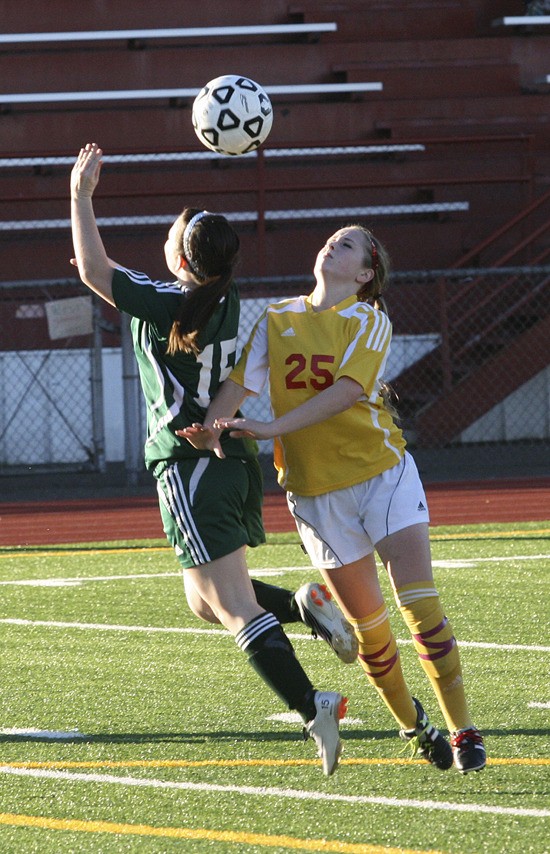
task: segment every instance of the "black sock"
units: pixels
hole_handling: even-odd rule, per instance
[[[273,614],[264,612],[246,624],[235,637],[237,645],[247,654],[251,665],[263,680],[289,708],[298,711],[306,723],[317,715],[314,700],[315,690],[313,686],[295,655],[293,647]]]
[[[265,583],[256,579],[252,579],[252,583],[258,604],[267,611],[275,615],[278,621],[283,624],[290,623],[301,622],[301,616],[292,592],[283,588]]]

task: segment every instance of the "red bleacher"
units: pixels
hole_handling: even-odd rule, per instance
[[[70,165],[24,161],[27,157],[74,156],[82,144],[95,139],[111,155],[202,151],[191,126],[191,97],[150,97],[151,90],[198,87],[221,73],[244,73],[267,86],[380,81],[383,90],[354,93],[282,94],[273,96],[274,126],[267,145],[275,149],[387,145],[377,152],[309,154],[285,152],[286,156],[130,163],[107,163],[95,206],[98,214],[115,222],[104,230],[111,256],[163,276],[162,238],[169,221],[187,203],[238,213],[257,212],[256,220],[242,223],[243,276],[300,276],[308,273],[320,242],[343,218],[318,215],[324,209],[376,209],[367,219],[390,249],[396,270],[442,269],[486,256],[481,250],[498,233],[498,256],[517,264],[546,263],[549,247],[547,206],[536,207],[536,216],[521,215],[549,191],[550,127],[548,120],[548,87],[541,83],[550,73],[550,27],[501,26],[499,19],[523,14],[521,0],[372,0],[320,0],[249,2],[187,4],[183,21],[181,7],[165,0],[152,4],[45,4],[31,0],[24,4],[8,3],[3,13],[3,35],[20,34],[19,41],[0,41],[0,218],[0,262],[5,280],[70,277],[67,189]],[[49,41],[25,39],[30,21],[39,23],[41,32],[85,32],[303,24],[335,22],[336,31],[238,35],[148,36]],[[78,92],[75,101],[17,102],[17,94]],[[143,91],[143,98],[91,98],[86,94],[129,90]],[[417,149],[391,149],[398,143],[417,144]],[[137,213],[146,217],[138,226],[131,218]],[[518,217],[520,229],[505,228]]]

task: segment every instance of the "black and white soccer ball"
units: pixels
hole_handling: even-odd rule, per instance
[[[199,139],[207,148],[225,155],[240,155],[258,148],[265,141],[272,127],[273,113],[270,99],[262,87],[254,81],[246,77],[235,75],[222,75],[208,82],[199,92],[193,103],[192,116],[193,127]]]

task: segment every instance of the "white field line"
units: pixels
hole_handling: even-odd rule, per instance
[[[222,636],[229,636],[230,633],[222,629],[210,629],[175,627],[155,627],[109,624],[32,620],[13,618],[1,618],[0,624],[23,626],[85,630],[131,632],[190,634],[202,634]],[[297,637],[306,637],[304,634]]]
[[[75,586],[92,582],[101,582],[158,578],[180,577],[182,572],[166,572],[162,573],[142,573],[119,575],[108,575],[65,577],[57,577],[42,579],[15,579],[0,580],[0,586]],[[494,563],[519,561],[550,560],[550,554],[539,554],[535,555],[515,555],[503,557],[450,559],[446,560],[432,560],[433,568],[446,569],[474,568],[478,564],[489,562]],[[305,565],[257,569],[250,569],[250,575],[254,577],[277,576],[282,574],[298,572],[317,572],[313,567]],[[10,554],[1,557],[14,557],[18,559],[22,556],[28,557],[32,555],[16,555]],[[66,552],[59,556],[66,556]]]
[[[432,564],[434,568],[450,569],[461,568],[473,568],[479,564],[484,563],[509,563],[518,561],[546,560],[550,560],[550,555],[546,554],[539,554],[537,555],[514,555],[497,557],[464,558],[441,560],[433,560]]]
[[[7,735],[24,736],[28,738],[45,739],[50,739],[54,741],[72,740],[85,739],[89,737],[85,734],[81,733],[76,729],[68,731],[45,730],[32,727],[30,728],[0,728],[0,734]]]
[[[16,579],[0,580],[0,586],[39,586],[49,587],[80,586],[92,582],[105,582],[127,580],[133,580],[161,578],[181,578],[183,572],[166,572],[162,573],[141,573],[117,575],[66,577],[59,576],[47,578],[25,579]],[[279,568],[250,570],[251,576],[277,576],[288,572],[313,571],[311,567],[303,566],[301,567],[283,567]]]
[[[476,803],[469,804],[438,801],[334,794],[323,792],[287,789],[272,787],[235,786],[140,778],[107,774],[85,773],[37,769],[25,769],[0,766],[0,773],[44,779],[63,780],[96,784],[100,783],[116,785],[149,788],[204,792],[218,792],[251,796],[283,798],[306,801],[319,801],[403,808],[422,809],[437,809],[442,811],[540,818],[550,817],[550,809],[540,809],[490,806]]]
[[[19,626],[101,631],[135,632],[200,635],[229,636],[229,632],[223,629],[210,628],[160,627],[126,625],[112,624],[33,620],[18,618],[0,618],[0,624]],[[550,652],[550,646],[536,645],[506,644],[466,641],[459,641],[460,647],[491,649],[502,651]],[[314,640],[313,636],[305,633],[297,633],[285,632],[291,640]],[[412,644],[412,639],[397,639],[399,645]]]

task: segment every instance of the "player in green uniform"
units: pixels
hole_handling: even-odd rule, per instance
[[[341,751],[339,723],[348,701],[338,692],[319,692],[312,686],[276,616],[262,607],[261,598],[277,606],[290,592],[262,584],[253,587],[245,560],[246,545],[258,545],[265,540],[261,517],[262,481],[255,441],[224,437],[223,461],[210,451],[197,451],[174,432],[202,419],[213,395],[234,366],[239,316],[239,297],[232,275],[239,248],[238,236],[223,216],[186,208],[170,228],[165,246],[165,262],[176,280],[170,283],[153,281],[143,274],[123,268],[108,258],[96,223],[92,199],[100,175],[103,151],[94,143],[82,148],[71,174],[71,209],[75,259],[82,281],[100,297],[131,316],[132,335],[148,416],[148,434],[144,461],[157,480],[163,527],[183,566],[186,595],[192,610],[205,619],[223,623],[260,676],[291,709],[297,710],[305,722],[304,733],[315,740],[327,776],[335,772]],[[346,624],[330,599],[321,595],[320,604],[295,596],[298,609],[316,629],[346,628]],[[341,641],[352,659],[351,634]],[[322,611],[331,613],[329,621],[322,619]]]
[[[215,417],[234,412],[248,393],[259,393],[268,377],[274,420],[266,423],[248,419],[221,419],[216,426],[231,428],[231,436],[275,440],[275,465],[305,547],[313,564],[317,566],[358,635],[360,664],[399,724],[401,737],[443,771],[455,764],[462,774],[483,769],[486,760],[482,737],[472,722],[466,700],[457,644],[434,583],[430,554],[426,497],[413,459],[408,452],[384,391],[383,378],[391,340],[391,325],[381,294],[388,284],[389,260],[384,247],[362,226],[348,226],[333,234],[318,254],[315,266],[316,285],[312,293],[269,306],[256,324],[235,369],[209,409],[204,427],[206,446],[216,450]],[[376,549],[388,572],[397,602],[451,734],[451,745],[431,723],[419,702],[412,697],[403,677],[399,654],[378,578],[374,553]],[[198,425],[184,432],[190,440],[199,441],[202,429]]]

